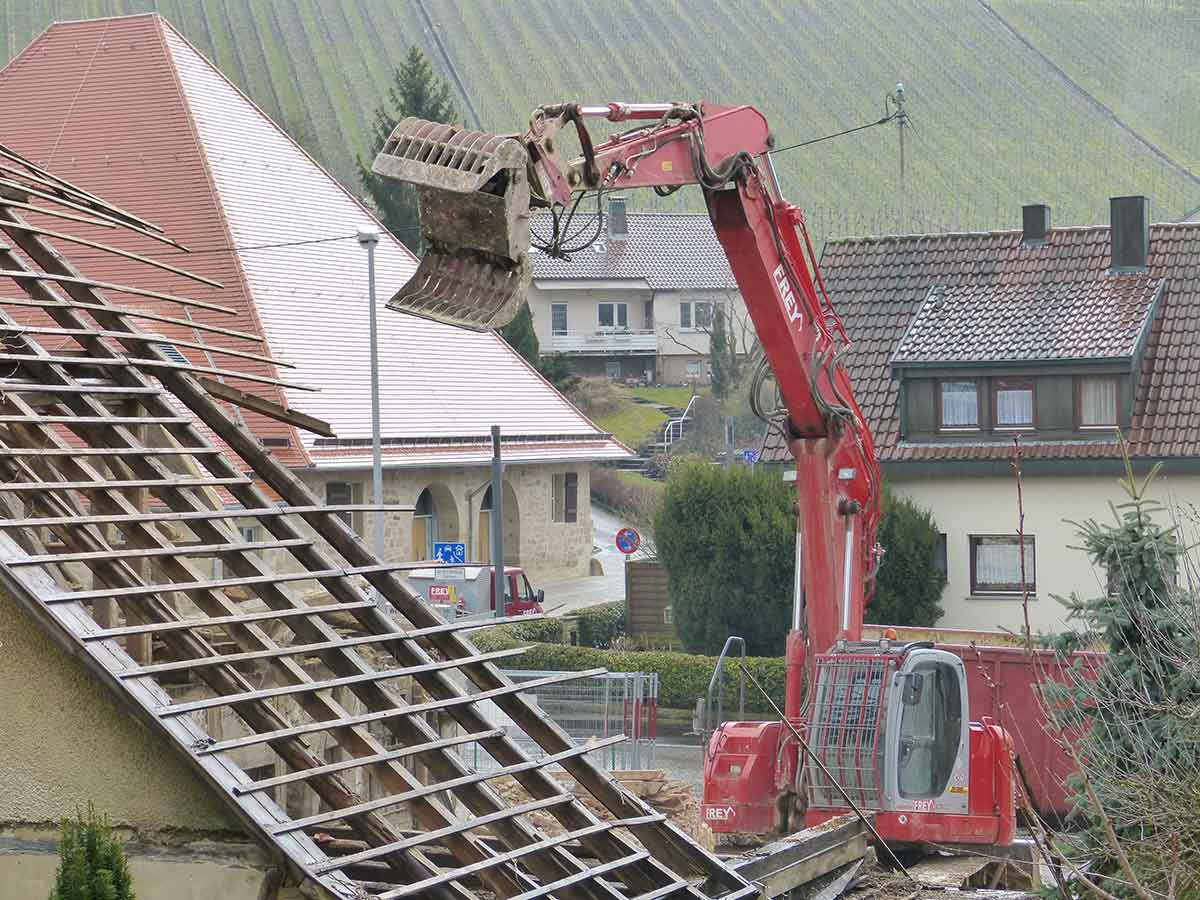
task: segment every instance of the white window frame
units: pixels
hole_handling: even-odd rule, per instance
[[[680,301],[680,331],[697,332],[707,332],[711,328],[720,300],[695,299]],[[707,322],[701,323],[701,316],[697,314],[702,307],[707,309]]]
[[[564,303],[553,303],[550,305],[551,317],[551,331],[552,335],[566,335],[568,332],[568,304]],[[556,314],[561,311],[562,321],[562,326],[560,329],[556,321]]]
[[[624,301],[605,301],[597,303],[597,327],[600,332],[619,332],[628,330],[628,303]],[[613,324],[609,325],[603,324],[601,312],[604,307],[612,307],[611,319]]]
[[[937,389],[937,423],[939,431],[980,431],[980,423],[979,380],[969,378],[946,378],[936,381]],[[974,390],[975,402],[975,411],[974,422],[969,424],[955,423],[946,423],[945,418],[945,387],[952,384],[971,384]]]

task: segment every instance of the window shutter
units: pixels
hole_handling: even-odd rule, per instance
[[[566,522],[573,523],[577,522],[578,483],[578,477],[576,472],[569,472],[564,475],[564,517]]]

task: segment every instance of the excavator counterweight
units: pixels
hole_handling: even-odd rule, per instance
[[[529,153],[518,138],[463,129],[410,117],[400,122],[372,165],[374,173],[416,186],[425,251],[415,276],[388,302],[391,308],[479,331],[496,329],[508,323],[520,308],[531,275],[529,262],[530,228]]]

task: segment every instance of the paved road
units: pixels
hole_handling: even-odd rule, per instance
[[[546,606],[552,616],[560,616],[580,608],[611,601],[624,600],[624,555],[615,547],[615,536],[618,530],[626,524],[605,508],[592,504],[591,509],[593,528],[593,543],[598,550],[592,555],[600,561],[604,574],[600,576],[587,576],[547,583],[539,586],[545,588]]]

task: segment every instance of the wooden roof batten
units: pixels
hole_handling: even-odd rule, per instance
[[[758,890],[620,786],[495,666],[517,651],[481,653],[463,635],[478,623],[446,623],[409,590],[398,575],[408,566],[377,560],[338,513],[371,506],[326,507],[220,404],[239,400],[228,380],[276,384],[271,354],[231,350],[229,340],[263,341],[258,335],[210,326],[194,330],[197,349],[264,364],[251,371],[178,364],[134,320],[184,321],[109,303],[108,291],[218,313],[224,308],[179,294],[90,279],[52,245],[55,239],[148,264],[161,276],[214,281],[121,248],[38,226],[40,210],[63,222],[121,231],[178,248],[154,226],[64,181],[0,145],[0,228],[12,243],[0,245],[0,275],[23,294],[0,302],[0,585],[142,719],[171,742],[298,879],[306,879],[332,897],[473,897],[480,886],[500,897],[626,900],[677,896],[736,898]],[[545,752],[535,761],[485,715],[484,700],[495,704]],[[269,795],[275,789],[304,791],[322,804],[318,815],[295,818]],[[273,753],[275,776],[252,778],[240,764],[239,748],[252,745]],[[312,836],[318,824],[347,830],[357,851],[340,857]],[[475,773],[456,751],[469,740],[496,759],[498,771]],[[558,764],[608,812],[598,815],[546,769]],[[308,602],[288,589],[303,580],[319,582],[329,602]],[[500,775],[514,779],[530,799],[507,801],[492,786]],[[226,713],[234,733],[213,737],[206,729],[211,712]],[[440,734],[424,717],[433,710],[450,717],[459,734]],[[554,818],[562,832],[549,837],[534,826],[533,813]],[[267,537],[248,541],[234,524],[251,518]],[[418,833],[402,830],[387,813],[405,807]],[[422,699],[395,692],[401,677],[422,690]],[[378,796],[360,794],[360,777],[369,774]],[[220,578],[200,566],[206,558],[221,562]],[[186,699],[175,696],[180,675],[189,678]],[[210,395],[200,374],[223,378]],[[236,462],[209,439],[210,433],[241,459]],[[200,333],[221,337],[222,347],[205,345]],[[472,694],[449,676],[464,675]]]

